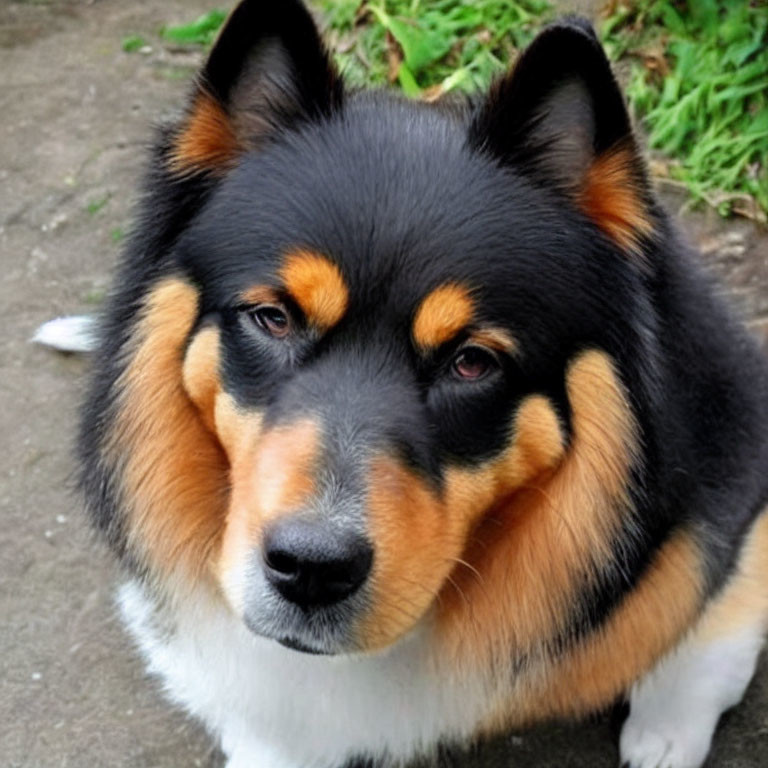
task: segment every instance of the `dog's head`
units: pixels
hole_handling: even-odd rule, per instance
[[[646,185],[620,92],[593,31],[574,20],[544,30],[505,77],[475,104],[424,106],[384,93],[348,93],[325,54],[309,14],[294,0],[244,1],[229,18],[195,88],[185,117],[158,142],[141,217],[115,295],[83,429],[84,480],[99,523],[130,562],[164,585],[211,584],[254,632],[306,651],[333,653],[384,648],[426,620],[483,642],[504,625],[504,643],[557,637],[611,570],[615,546],[631,525],[631,477],[639,440],[624,381],[634,372],[632,354],[643,348],[643,250],[654,226]]]

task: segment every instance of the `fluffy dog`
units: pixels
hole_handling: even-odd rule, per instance
[[[653,198],[622,97],[590,25],[572,18],[545,29],[489,93],[469,103],[426,105],[385,93],[347,90],[326,55],[310,16],[297,0],[245,0],[229,18],[177,124],[163,130],[154,148],[139,214],[103,322],[79,438],[82,480],[90,515],[130,575],[119,596],[126,623],[172,699],[200,718],[220,741],[230,768],[336,768],[359,761],[387,768],[507,728],[549,718],[580,717],[628,696],[631,709],[621,735],[621,759],[632,768],[695,768],[703,763],[720,713],[738,701],[752,676],[768,618],[768,374],[756,347],[715,294]]]

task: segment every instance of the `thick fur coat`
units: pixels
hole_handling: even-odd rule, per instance
[[[573,18],[546,28],[488,93],[470,103],[420,104],[383,92],[350,92],[331,65],[308,13],[296,0],[243,0],[221,33],[180,120],[160,133],[151,159],[139,213],[104,319],[80,433],[82,483],[92,520],[127,569],[120,600],[127,624],[171,698],[201,719],[220,742],[232,768],[337,768],[358,761],[388,768],[494,732],[544,719],[585,716],[626,696],[631,710],[621,735],[621,757],[630,768],[696,768],[704,761],[720,712],[738,702],[752,674],[768,619],[768,370],[753,342],[720,300],[653,197],[620,91],[590,25]]]

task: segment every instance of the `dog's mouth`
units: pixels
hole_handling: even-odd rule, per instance
[[[310,646],[295,637],[285,636],[276,640],[285,647],[302,653],[314,655],[332,655],[330,651]]]
[[[285,648],[308,655],[330,656],[352,652],[357,649],[351,637],[350,623],[354,620],[356,612],[339,607],[311,612],[306,612],[284,602],[276,604],[273,600],[267,599],[262,602],[253,603],[242,617],[247,628],[256,635],[280,644]]]

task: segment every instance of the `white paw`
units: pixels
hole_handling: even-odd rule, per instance
[[[739,701],[752,675],[762,642],[762,622],[736,633],[714,640],[698,641],[695,636],[681,644],[633,687],[630,697],[630,714],[622,730],[620,741],[621,765],[627,768],[700,768],[705,761],[721,713]]]
[[[693,727],[687,722],[684,727],[674,723],[652,725],[639,722],[630,715],[622,730],[620,741],[621,768],[700,768],[706,759],[710,747],[713,725],[701,725]]]

